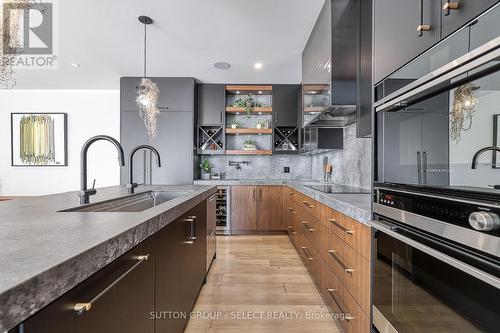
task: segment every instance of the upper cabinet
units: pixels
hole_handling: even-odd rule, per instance
[[[273,122],[275,126],[292,126],[294,127],[298,125],[297,115],[297,111],[299,94],[299,85],[273,85],[273,97],[272,101],[273,107]]]
[[[476,17],[499,1],[493,0],[374,0],[374,83],[377,83],[451,34],[468,23]],[[435,55],[428,66],[435,68],[443,65],[442,61],[452,57],[452,55],[462,52],[461,50],[453,49],[448,50],[443,48],[442,52]],[[467,37],[452,35],[454,40],[462,39]],[[449,42],[445,45],[451,45],[455,42]]]
[[[441,0],[374,0],[374,82],[378,82],[391,73],[439,41],[440,37],[440,16]]]
[[[198,125],[203,126],[216,125],[223,126],[225,117],[224,118],[225,110],[225,85],[198,85]]]
[[[478,15],[486,9],[498,2],[498,0],[448,0],[450,1],[442,0],[441,14],[442,20],[442,37],[444,38]]]
[[[181,111],[194,112],[195,90],[195,80],[191,78],[151,77],[150,79],[157,83],[160,89],[159,102],[159,107],[160,111]],[[121,80],[120,90],[121,108],[122,111],[137,111],[136,98],[137,90],[141,80],[141,77],[122,77]]]

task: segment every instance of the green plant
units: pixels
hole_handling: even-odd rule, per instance
[[[255,145],[255,141],[251,140],[245,140],[244,143],[244,145]]]
[[[233,105],[233,107],[246,107],[246,98],[240,98],[236,99]]]
[[[235,119],[234,118],[231,122],[231,125],[234,125],[235,127],[239,127],[239,122]]]
[[[212,169],[213,166],[212,165],[209,161],[205,159],[204,161],[203,159],[200,165],[200,168],[206,173],[210,173]]]

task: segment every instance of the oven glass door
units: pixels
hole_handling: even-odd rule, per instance
[[[410,236],[413,241],[420,241],[418,237],[407,235],[399,239],[394,237],[394,230],[400,229],[392,227],[386,231],[376,230],[375,236],[374,290],[373,323],[380,332],[397,332],[401,333],[412,332],[468,333],[477,332],[498,332],[500,327],[500,290],[461,269],[432,255],[433,250],[400,240]],[[433,248],[432,241],[426,240],[424,245]],[[496,274],[498,270],[493,269],[491,273]]]

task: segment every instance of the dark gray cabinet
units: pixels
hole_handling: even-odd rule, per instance
[[[216,125],[223,126],[225,118],[225,85],[207,85],[203,84],[198,86],[198,126],[209,126]]]
[[[298,126],[297,111],[299,94],[300,92],[300,85],[273,85],[272,105],[273,109],[273,122],[274,126],[288,126],[293,127]]]
[[[326,150],[343,149],[343,128],[327,128],[307,127],[302,130],[301,138],[302,138],[300,153],[306,153],[311,152],[319,150]]]
[[[499,1],[497,0],[442,0],[441,14],[442,16],[442,37],[444,38],[480,14],[485,10]]]
[[[206,202],[199,205],[166,227],[157,234],[157,254],[155,266],[155,308],[158,313],[170,313],[174,312],[182,316],[179,318],[163,318],[156,321],[156,333],[167,333],[183,332],[189,318],[181,315],[189,314],[193,307],[206,274]]]
[[[115,332],[131,333],[144,332],[154,333],[154,321],[150,317],[150,313],[154,308],[154,237],[145,241],[86,280],[27,320],[19,327],[11,331],[31,333],[85,333],[92,332],[96,333]],[[88,310],[83,310],[80,314],[74,310],[76,304],[92,302]],[[148,255],[147,260],[141,259]]]
[[[160,111],[184,111],[193,112],[194,110],[195,94],[195,88],[196,86],[195,79],[191,78],[156,77],[151,77],[151,80],[158,84],[160,90],[159,103],[159,107]],[[140,83],[141,77],[122,77],[120,83],[120,89],[121,111],[137,111],[136,101],[137,88]]]
[[[206,276],[207,262],[207,204],[205,200],[159,231],[108,265],[9,332],[14,333],[22,332],[31,333],[107,333],[111,332],[130,333],[179,333],[183,332]],[[77,312],[74,306],[91,302],[87,309]],[[211,218],[215,221],[215,211],[211,210]]]
[[[403,65],[436,43],[440,40],[441,0],[374,0],[374,83],[378,82]],[[417,29],[419,25],[427,26],[431,30],[418,32]]]

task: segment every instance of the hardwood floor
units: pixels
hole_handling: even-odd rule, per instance
[[[280,333],[276,331],[304,333],[342,332],[340,324],[327,316],[329,312],[306,269],[287,236],[282,235],[272,236],[240,235],[242,236],[221,236],[217,238],[217,258],[214,262],[209,273],[207,282],[201,292],[185,332],[189,333],[212,332],[264,332]]]

